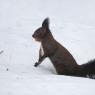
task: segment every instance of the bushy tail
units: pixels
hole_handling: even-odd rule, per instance
[[[83,77],[88,77],[94,79],[95,79],[95,59],[93,60],[92,60],[85,64],[80,65],[81,70],[80,71],[80,75]]]

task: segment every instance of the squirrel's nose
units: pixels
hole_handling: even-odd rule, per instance
[[[34,39],[34,34],[32,36]]]

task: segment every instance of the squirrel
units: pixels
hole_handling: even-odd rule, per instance
[[[49,18],[47,18],[42,22],[42,26],[36,30],[32,36],[35,40],[41,43],[41,46],[39,52],[39,57],[38,62],[37,62],[33,65],[36,67],[41,64],[44,59],[48,57],[52,63],[57,73],[57,74],[62,75],[66,75],[73,76],[82,77],[89,78],[87,77],[94,79],[95,77],[95,59],[88,62],[86,64],[78,65],[76,61],[69,51],[58,42],[55,40],[49,28]]]

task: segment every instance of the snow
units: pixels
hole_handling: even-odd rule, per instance
[[[70,51],[75,58],[78,63],[78,64],[82,64],[90,60],[95,58],[95,25],[95,5],[94,7],[95,1],[93,0],[41,0],[0,0],[0,51],[4,51],[0,56],[0,95],[39,95],[37,94],[46,95],[86,95],[95,95],[95,80],[94,80],[87,78],[83,78],[73,77],[61,75],[56,75],[55,69],[54,68],[50,61],[47,58],[39,67],[35,68],[33,65],[38,59],[38,52],[40,44],[34,41],[32,37],[33,32],[38,28],[40,27],[42,22],[46,17],[50,17],[50,28],[55,38]]]

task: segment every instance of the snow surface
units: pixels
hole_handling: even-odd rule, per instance
[[[90,79],[86,78],[82,78],[66,76],[56,75],[55,69],[54,68],[49,60],[47,58],[37,69],[33,66],[36,61],[37,61],[38,57],[38,55],[39,43],[35,42],[31,36],[36,29],[40,27],[42,22],[46,17],[50,17],[50,28],[55,38],[70,51],[75,58],[78,63],[81,64],[86,62],[94,58],[95,58],[95,1],[93,0],[0,0],[0,51],[4,51],[0,56],[0,95],[54,95],[95,95],[95,80]]]

